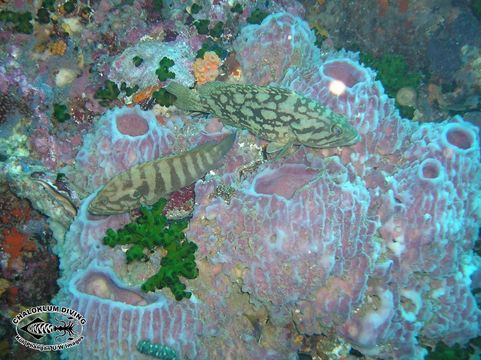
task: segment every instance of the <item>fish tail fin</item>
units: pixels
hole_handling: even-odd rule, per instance
[[[165,88],[166,91],[176,96],[177,100],[173,103],[177,108],[184,111],[195,112],[206,112],[206,110],[202,104],[199,95],[195,92],[187,87],[176,82],[171,81]]]

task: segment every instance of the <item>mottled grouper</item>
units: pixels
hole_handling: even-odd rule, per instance
[[[223,123],[234,127],[247,129],[257,136],[271,142],[266,150],[271,153],[279,150],[283,154],[293,145],[303,145],[316,148],[324,148],[353,145],[360,140],[359,134],[344,116],[335,112],[313,100],[286,89],[275,87],[235,84],[214,81],[201,86],[195,91],[175,82],[169,82],[166,90],[177,97],[174,105],[181,110],[188,111],[211,113],[220,118]]]
[[[191,184],[202,177],[209,171],[218,167],[219,161],[231,148],[235,139],[235,133],[228,136],[220,142],[207,142],[189,151],[143,163],[132,167],[108,181],[106,185],[102,188],[88,207],[89,212],[96,215],[109,215],[123,213],[143,205],[151,205],[157,202],[160,198]]]

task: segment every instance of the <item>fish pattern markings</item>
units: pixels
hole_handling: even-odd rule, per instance
[[[233,144],[236,136],[234,132],[220,142],[207,142],[189,151],[177,155],[161,158],[134,166],[112,178],[97,194],[88,207],[89,212],[95,215],[110,215],[123,213],[143,205],[152,205],[161,198],[190,184],[201,178],[209,171],[217,167],[220,159],[229,151]]]
[[[191,90],[180,84],[172,81],[165,89],[177,97],[175,105],[182,110],[212,113],[220,118],[225,124],[240,128],[246,128],[256,135],[277,144],[277,149],[283,146],[302,145],[317,148],[323,148],[352,145],[359,141],[360,137],[358,133],[345,116],[335,112],[313,100],[287,89],[275,87],[237,84],[231,84],[215,81],[198,87],[197,91]]]

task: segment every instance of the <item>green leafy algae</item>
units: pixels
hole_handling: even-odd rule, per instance
[[[210,21],[208,20],[203,19],[201,20],[196,20],[192,23],[196,27],[198,34],[205,35],[207,35],[209,32],[209,27]]]
[[[119,230],[108,229],[103,240],[104,244],[113,247],[120,245],[132,245],[126,253],[127,264],[136,261],[148,261],[148,254],[160,247],[167,252],[161,259],[161,266],[158,272],[147,280],[140,288],[145,292],[150,292],[167,287],[171,290],[177,301],[191,297],[191,292],[186,291],[186,286],[180,281],[180,276],[191,280],[198,276],[198,269],[195,262],[195,252],[197,248],[196,244],[187,240],[183,231],[188,227],[188,221],[184,220],[169,221],[163,214],[163,210],[167,202],[165,199],[161,199],[150,208],[145,206],[140,207],[141,216],[133,222],[126,225]]]
[[[55,12],[55,0],[43,0],[41,6],[43,8],[45,8],[51,12]]]
[[[98,99],[100,104],[104,106],[108,105],[110,101],[116,100],[120,93],[120,91],[116,83],[108,79],[105,83],[104,87],[101,88],[97,90],[94,96],[94,98]]]
[[[139,56],[134,56],[132,59],[133,63],[135,67],[139,67],[143,62],[144,60]]]
[[[243,12],[243,8],[241,4],[239,3],[237,3],[229,10],[234,13],[241,14]]]
[[[228,51],[223,48],[218,44],[212,41],[213,40],[209,40],[205,42],[202,45],[201,49],[198,50],[196,54],[196,58],[203,58],[205,53],[209,51],[212,51],[216,53],[221,59],[225,59],[228,55]]]
[[[402,56],[394,54],[386,54],[380,57],[375,57],[369,54],[361,54],[360,57],[361,62],[377,71],[377,78],[380,80],[387,92],[391,97],[395,97],[398,90],[404,87],[412,87],[417,89],[421,81],[422,77],[420,73],[410,71],[408,65]]]
[[[68,14],[72,13],[75,9],[77,4],[77,0],[69,0],[63,4],[63,7],[66,13]]]
[[[202,6],[196,3],[192,4],[192,5],[190,10],[191,14],[198,14],[202,8]]]
[[[153,10],[157,12],[161,12],[163,10],[164,6],[163,0],[153,0],[152,2]]]
[[[430,349],[428,355],[424,358],[427,360],[469,360],[471,355],[475,352],[471,346],[461,347],[458,343],[450,347],[443,342],[438,342],[435,349]]]
[[[155,72],[158,77],[159,81],[165,81],[168,79],[174,79],[176,74],[172,72],[168,69],[173,66],[175,63],[173,60],[166,57],[164,57],[160,60],[159,65],[159,67]]]
[[[209,35],[213,37],[217,38],[221,37],[224,31],[224,23],[220,21],[219,20],[210,30]]]
[[[136,85],[132,87],[128,87],[126,83],[124,82],[122,82],[120,88],[120,90],[124,92],[127,95],[125,96],[130,96],[132,95],[139,90],[139,86],[137,85]]]
[[[246,19],[249,24],[259,24],[270,14],[257,8],[250,14],[250,16]]]
[[[67,106],[63,104],[55,103],[54,102],[53,109],[53,113],[54,117],[57,121],[62,123],[71,118],[71,117],[67,110]]]
[[[157,91],[153,92],[153,99],[154,97],[156,103],[162,106],[170,106],[174,103],[177,98],[176,96],[168,92],[163,88],[162,88]]]
[[[470,5],[470,7],[475,17],[479,20],[481,20],[481,0],[471,0]]]
[[[43,8],[39,8],[37,12],[37,17],[36,19],[39,23],[44,24],[48,24],[51,20],[50,16],[50,12],[45,8],[41,7]]]
[[[360,57],[361,62],[377,71],[377,79],[381,81],[387,93],[390,97],[395,98],[398,91],[404,87],[411,87],[415,89],[419,87],[422,78],[422,74],[417,72],[411,72],[408,65],[402,56],[394,54],[386,54],[380,57],[375,57],[369,54],[361,54]],[[400,112],[401,116],[412,119],[414,115],[415,108],[408,106],[401,106],[396,100],[396,104]]]
[[[19,13],[7,10],[2,10],[0,13],[0,22],[9,23],[13,23],[13,30],[20,33],[29,34],[33,33],[33,26],[31,22],[32,18],[32,14],[28,12]]]

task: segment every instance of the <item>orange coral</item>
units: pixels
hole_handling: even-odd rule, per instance
[[[4,239],[3,246],[6,253],[10,254],[9,265],[8,263],[9,269],[12,265],[14,260],[20,256],[22,251],[36,251],[35,241],[29,240],[28,236],[20,232],[15,228],[14,228],[10,230],[4,229],[3,232]]]
[[[138,104],[152,97],[153,93],[161,88],[161,86],[159,85],[151,85],[139,91],[133,95],[132,100],[133,104]]]
[[[379,16],[383,16],[386,15],[387,12],[389,7],[389,0],[378,0],[379,12]]]
[[[54,42],[49,45],[50,52],[54,55],[63,56],[67,48],[67,45],[65,41],[63,40],[59,40]]]
[[[219,74],[219,67],[221,63],[221,60],[215,52],[209,51],[205,53],[203,58],[197,58],[193,65],[194,72],[194,76],[196,80],[199,85],[203,84],[207,82],[215,80]]]
[[[409,0],[400,0],[399,5],[399,10],[401,13],[405,13],[408,10],[409,6]]]

